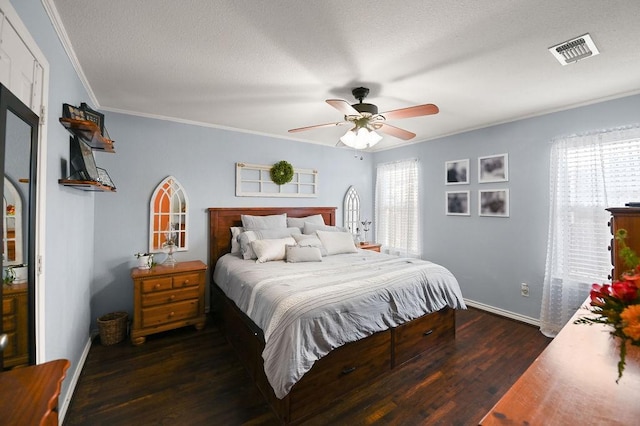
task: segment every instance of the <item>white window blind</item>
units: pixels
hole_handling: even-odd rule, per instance
[[[550,173],[550,219],[545,276],[541,314],[541,329],[544,334],[554,336],[587,298],[592,282],[606,283],[612,268],[609,247],[612,237],[607,223],[610,216],[606,208],[623,206],[627,202],[640,200],[640,127],[606,131],[554,140],[551,152]]]
[[[375,203],[375,233],[378,243],[382,244],[385,251],[396,254],[417,257],[421,256],[419,238],[420,238],[418,213],[419,207],[419,172],[417,158],[390,163],[380,164],[377,168]]]

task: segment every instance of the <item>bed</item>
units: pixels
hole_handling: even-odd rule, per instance
[[[337,289],[352,288],[350,280],[336,280],[335,276],[344,277],[354,273],[353,282],[365,280],[371,288],[384,287],[380,281],[386,272],[360,277],[358,270],[389,268],[396,270],[416,269],[415,275],[421,277],[433,270],[437,276],[432,281],[448,281],[446,286],[435,285],[420,291],[436,302],[424,312],[416,313],[411,307],[399,309],[362,330],[356,328],[345,331],[341,341],[325,330],[339,330],[332,325],[325,329],[312,329],[309,335],[319,336],[320,342],[299,343],[301,339],[296,328],[295,338],[286,338],[292,351],[301,350],[306,354],[311,353],[311,363],[306,357],[303,362],[296,355],[280,354],[274,359],[269,355],[282,349],[274,350],[274,336],[289,336],[289,331],[280,332],[273,323],[299,323],[295,321],[274,321],[271,316],[257,314],[253,304],[261,303],[258,288],[266,282],[277,282],[281,288],[297,286],[293,281],[288,282],[298,265],[281,262],[269,262],[262,265],[226,254],[231,251],[231,227],[241,226],[241,215],[265,216],[286,213],[288,217],[304,217],[321,215],[326,225],[335,225],[335,207],[267,208],[209,208],[209,265],[212,272],[211,289],[213,310],[222,314],[225,334],[256,384],[281,421],[286,424],[299,422],[322,409],[341,396],[397,368],[417,356],[426,356],[436,346],[455,337],[455,321],[454,308],[465,308],[456,280],[444,267],[427,262],[394,258],[363,250],[353,253],[328,256],[305,271],[305,280],[298,278],[295,282],[310,286],[308,292],[320,291],[324,296],[309,299],[325,301],[327,293],[314,283],[313,277],[330,270]],[[380,291],[381,296],[367,295],[366,306],[379,306],[382,299],[395,307],[400,299],[392,292],[395,285]],[[248,287],[252,275],[260,276],[259,283],[243,296],[242,287]],[[297,372],[295,377],[279,381],[277,374],[281,370]],[[293,359],[293,369],[283,365],[282,359]],[[423,295],[412,292],[408,300],[418,300]],[[264,275],[274,273],[277,268],[284,276]],[[334,309],[341,313],[347,309],[341,305]],[[319,307],[314,306],[305,312],[315,313]],[[231,273],[231,269],[240,271],[234,279]],[[402,292],[413,291],[408,287],[397,291]]]

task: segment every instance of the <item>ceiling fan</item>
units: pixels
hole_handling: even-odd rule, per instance
[[[436,114],[440,111],[435,104],[425,104],[378,113],[378,108],[375,104],[363,103],[363,99],[369,94],[369,89],[364,87],[357,87],[352,90],[353,95],[360,103],[350,104],[346,100],[336,99],[327,99],[327,103],[345,115],[342,121],[291,129],[287,132],[294,133],[319,128],[351,124],[355,126],[339,139],[346,145],[360,149],[372,146],[382,138],[374,132],[378,131],[405,140],[409,140],[416,136],[415,133],[387,124],[387,120],[401,119]],[[361,137],[359,142],[353,139]]]

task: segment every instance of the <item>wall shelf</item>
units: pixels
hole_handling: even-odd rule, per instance
[[[85,191],[96,192],[116,192],[115,188],[104,185],[99,182],[95,181],[80,180],[64,179],[59,179],[58,182],[62,185]]]
[[[94,150],[111,153],[115,153],[114,145],[114,141],[107,138],[102,135],[98,126],[98,125],[91,121],[67,118],[60,117],[59,121],[72,135],[76,136],[85,142]]]

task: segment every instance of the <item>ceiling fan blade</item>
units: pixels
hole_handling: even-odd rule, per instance
[[[296,128],[288,130],[289,133],[293,133],[300,132],[317,128],[330,127],[334,126],[338,126],[349,123],[345,121],[340,121],[342,122],[335,122],[316,125],[308,126],[306,127]]]
[[[355,109],[347,101],[339,99],[329,99],[325,101],[333,107],[342,113],[346,116],[361,116],[360,112]]]
[[[409,118],[413,117],[429,115],[436,114],[439,112],[439,108],[433,104],[425,104],[416,106],[393,110],[391,111],[380,113],[384,118],[388,120]]]
[[[375,126],[375,129],[388,135],[393,136],[397,138],[405,140],[409,140],[416,136],[416,134],[400,128],[390,125],[386,123],[381,123]]]

